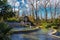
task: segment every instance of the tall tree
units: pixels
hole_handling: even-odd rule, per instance
[[[54,12],[54,20],[56,18],[57,14],[57,8],[60,2],[56,3],[55,1],[55,5],[54,9],[55,7]]]
[[[32,9],[32,14],[34,18],[34,0],[33,1],[33,3],[31,3]]]
[[[1,18],[6,19],[9,17],[15,16],[14,15],[14,13],[12,11],[12,7],[11,6],[6,3],[8,2],[5,3],[4,0],[2,1],[0,1],[4,4],[1,4],[0,9],[1,7],[0,14],[0,18],[1,16],[0,20]],[[3,3],[3,2],[4,2],[4,3]]]
[[[34,13],[35,9],[35,4],[34,6],[35,0],[27,0],[29,7],[31,14],[30,12],[30,16],[33,16],[35,19],[35,11]]]
[[[53,16],[52,7],[51,0],[49,3],[50,12],[51,16],[51,20],[49,21],[53,22]]]
[[[7,3],[7,0],[0,0],[0,7]]]
[[[37,0],[36,1],[36,14],[35,12],[36,16],[36,20],[38,18],[37,13]]]
[[[47,4],[51,1],[49,0],[45,0],[44,3],[45,15],[45,20],[47,21],[48,16],[47,9],[46,10],[47,6]]]

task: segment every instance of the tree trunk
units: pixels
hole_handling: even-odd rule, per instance
[[[20,8],[18,6],[18,17],[19,19],[20,12]]]
[[[36,1],[36,21],[38,17],[37,16],[37,0]]]
[[[46,4],[45,7],[45,21],[47,21],[47,13]]]

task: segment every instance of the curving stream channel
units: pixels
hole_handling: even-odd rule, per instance
[[[47,32],[46,34],[46,30],[41,29],[39,30],[34,32],[26,33],[14,33],[10,35],[11,39],[12,40],[60,40],[60,38],[55,37],[50,35],[49,36]],[[10,26],[14,24],[11,23],[8,23]],[[13,25],[17,24],[19,23],[16,23]],[[19,27],[18,26],[18,28],[19,28]]]
[[[25,33],[20,34],[22,33],[15,33],[10,36],[11,38],[11,40],[60,40],[60,38],[52,37],[50,34],[50,36],[46,33],[41,30],[39,30],[35,32]]]

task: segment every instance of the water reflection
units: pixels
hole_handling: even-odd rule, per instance
[[[11,36],[11,40],[57,40],[57,38],[54,38],[45,34],[40,30],[36,32],[33,32],[25,34],[12,34]],[[59,39],[58,38],[58,40],[59,40]]]
[[[57,32],[53,35],[60,36],[60,32]]]

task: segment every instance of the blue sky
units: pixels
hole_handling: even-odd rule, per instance
[[[26,13],[26,12],[29,12],[30,13],[31,12],[31,5],[30,4],[33,3],[33,1],[32,0],[8,0],[8,2],[14,8],[14,2],[15,2],[15,10],[18,11],[18,6],[20,7],[20,14],[22,14],[24,12]],[[37,3],[38,5],[37,5],[38,6],[37,9],[39,10],[37,11],[39,15],[40,13],[42,13],[42,15],[44,18],[45,10],[43,6],[44,6],[45,3],[45,0],[42,0],[42,1],[41,0],[37,0]],[[50,0],[50,2],[52,4],[52,7],[51,7],[52,9],[51,8],[52,12],[54,12],[54,7],[56,6],[54,5],[55,2],[57,4],[58,2],[60,2],[60,0]],[[50,8],[48,7],[49,6],[49,3],[48,3],[46,8],[47,9],[47,13],[48,13],[48,18],[50,18]],[[36,0],[34,1],[34,8],[36,8]],[[60,10],[60,8],[59,7],[57,7],[57,10],[55,11],[60,12],[59,10]],[[40,6],[42,7],[40,8]],[[60,5],[57,5],[60,6]],[[46,1],[48,1],[46,0]],[[41,4],[43,4],[41,5]],[[43,6],[42,6],[43,5]]]

